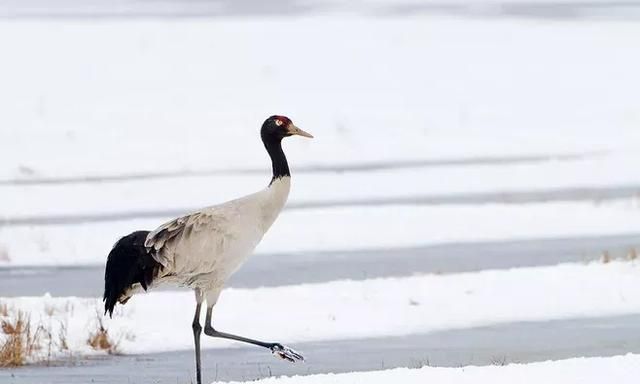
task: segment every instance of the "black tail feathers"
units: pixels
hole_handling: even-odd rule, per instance
[[[120,239],[114,246],[108,256],[105,271],[105,289],[103,299],[105,306],[105,312],[112,316],[115,305],[119,301],[123,303],[128,299],[125,295],[134,284],[138,283],[146,290],[159,270],[160,266],[147,251],[144,244],[149,231],[136,231]]]

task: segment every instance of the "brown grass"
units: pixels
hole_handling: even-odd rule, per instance
[[[65,322],[61,322],[58,337],[59,347],[61,351],[65,351],[69,350],[69,348],[67,338],[67,323]]]
[[[39,347],[38,343],[41,326],[33,332],[30,320],[23,312],[18,312],[15,317],[2,320],[0,324],[0,328],[5,335],[5,339],[0,347],[0,367],[13,367],[23,365],[26,361]]]
[[[100,350],[110,350],[113,346],[109,337],[108,332],[104,327],[100,327],[96,332],[91,333],[87,342],[93,349]]]
[[[23,365],[26,357],[25,358],[23,343],[24,343],[23,336],[25,324],[21,313],[12,323],[10,320],[3,320],[1,324],[2,332],[6,335],[6,339],[0,349],[0,366],[5,367],[11,367]]]
[[[102,318],[99,312],[96,312],[97,324],[97,329],[93,332],[91,332],[87,341],[87,344],[91,346],[95,350],[104,350],[111,354],[117,354],[118,343],[113,341],[110,336],[107,329],[104,325]]]
[[[37,324],[32,323],[29,314],[4,303],[0,302],[0,368],[21,366],[27,363],[50,363],[52,360],[64,356],[59,352],[64,352],[69,358],[73,358],[68,341],[68,325],[66,320],[57,320],[52,316],[62,310],[51,306],[46,306],[44,312],[48,317],[43,323]],[[135,337],[130,334],[124,334],[117,338],[110,334],[99,311],[97,309],[95,327],[93,332],[89,332],[87,343],[95,350],[105,351],[110,354],[119,354],[119,344],[124,336],[128,341]],[[67,302],[64,310],[73,312],[73,305]]]

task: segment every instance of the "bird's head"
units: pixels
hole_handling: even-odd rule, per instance
[[[279,141],[286,137],[296,135],[313,138],[313,136],[294,125],[292,121],[287,117],[279,115],[273,115],[266,119],[261,128],[261,136],[264,141],[272,141],[274,140]]]

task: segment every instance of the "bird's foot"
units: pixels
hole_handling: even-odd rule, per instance
[[[299,353],[292,349],[286,346],[284,346],[278,343],[276,343],[270,348],[273,355],[287,361],[294,363],[297,361],[304,361],[304,357]]]

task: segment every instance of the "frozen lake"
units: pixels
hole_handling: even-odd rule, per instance
[[[629,353],[640,353],[640,315],[526,323],[513,323],[487,327],[447,331],[428,334],[349,341],[338,340],[327,342],[301,343],[295,347],[304,352],[307,362],[295,365],[277,361],[262,349],[244,347],[203,351],[204,380],[252,380],[270,376],[375,370],[402,367],[438,366],[453,367],[472,365],[496,365],[553,360],[581,356],[611,356]],[[47,367],[29,367],[0,371],[0,381],[10,384],[39,384],[45,381],[52,384],[108,383],[121,382],[140,384],[190,382],[192,378],[193,353],[188,351],[169,353],[126,356],[80,360],[71,365]]]

